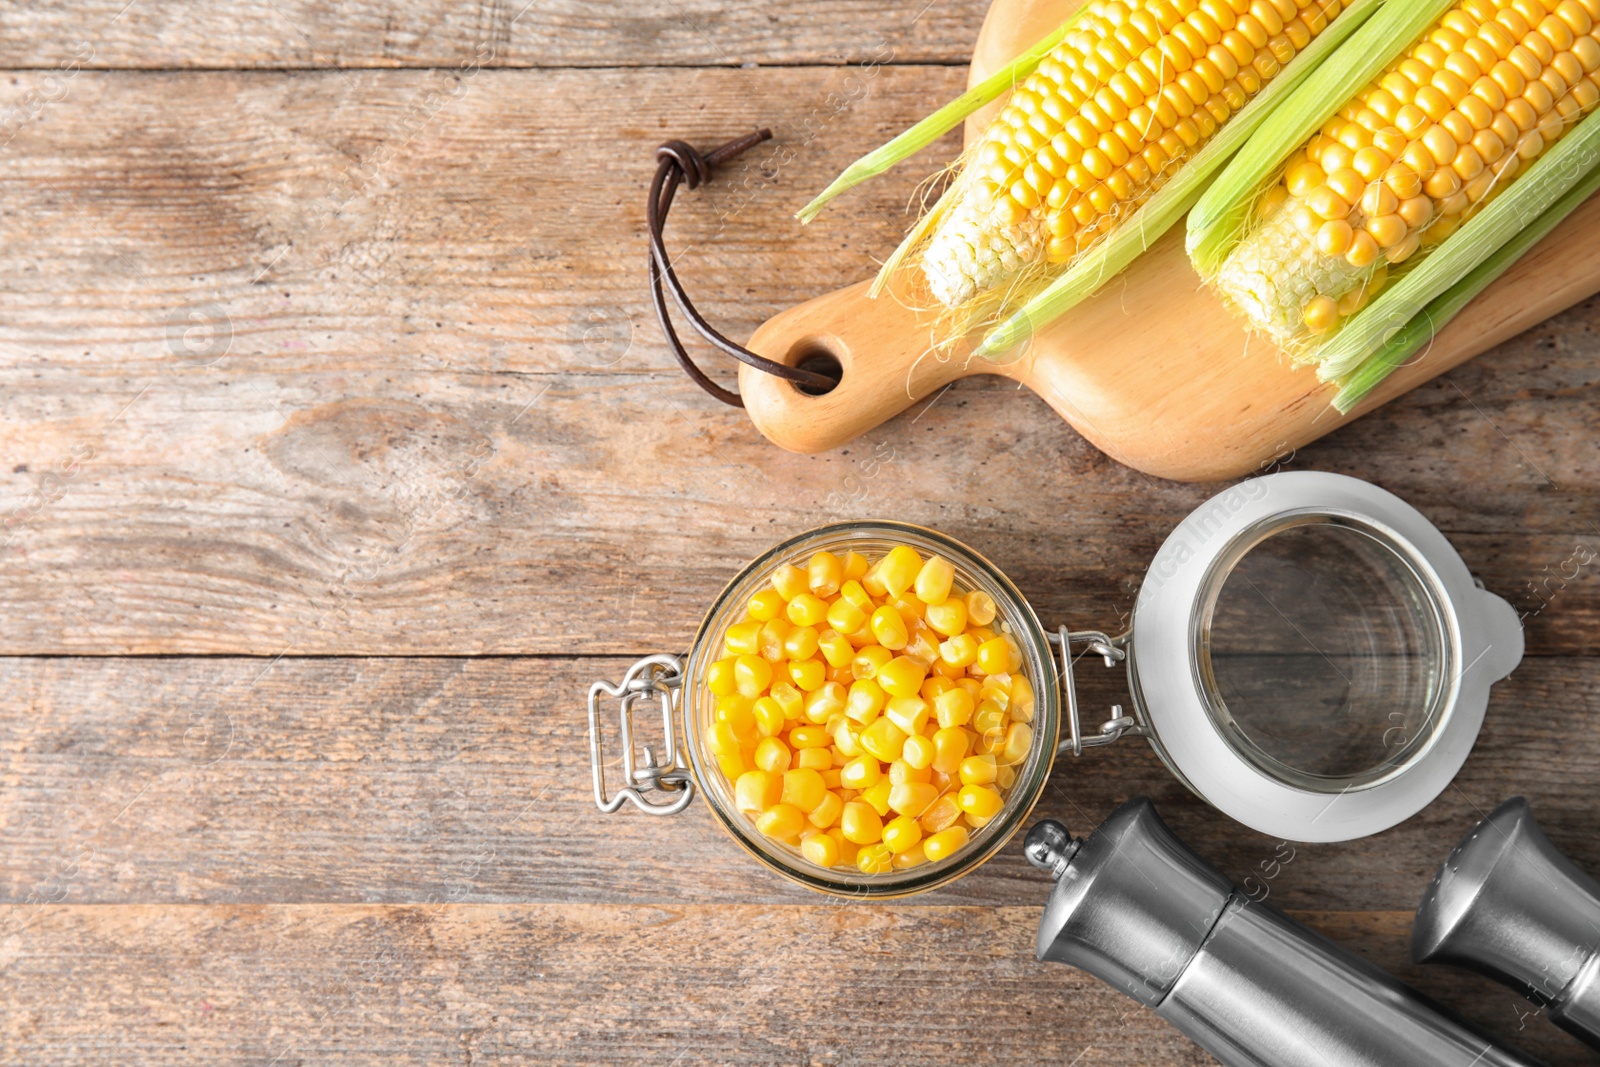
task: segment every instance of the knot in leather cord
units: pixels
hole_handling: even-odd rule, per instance
[[[656,148],[657,170],[650,188],[646,214],[650,240],[649,275],[653,306],[664,335],[678,363],[696,384],[717,399],[732,406],[744,407],[741,397],[711,380],[689,356],[673,327],[663,289],[669,290],[679,310],[697,334],[714,347],[756,369],[788,381],[808,391],[821,394],[838,385],[838,377],[783,364],[757,354],[721,335],[701,316],[687,296],[665,250],[663,232],[678,186],[685,185],[692,190],[711,178],[715,168],[772,136],[770,130],[762,129],[735,139],[703,155],[685,141],[673,139]]]

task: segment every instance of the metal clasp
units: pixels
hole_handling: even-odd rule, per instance
[[[1047,634],[1048,641],[1060,648],[1060,682],[1065,700],[1069,738],[1060,742],[1057,749],[1058,754],[1081,755],[1084,749],[1109,744],[1126,735],[1145,736],[1144,729],[1133,716],[1126,714],[1122,705],[1113,705],[1111,709],[1112,718],[1101,725],[1097,734],[1083,736],[1073,665],[1073,644],[1082,645],[1086,651],[1099,655],[1107,668],[1115,668],[1126,660],[1126,635],[1114,638],[1099,631],[1070,632],[1066,626],[1062,626],[1054,633]]]
[[[676,726],[676,697],[683,684],[682,663],[678,656],[652,655],[634,663],[617,686],[601,680],[591,686],[588,697],[589,736],[595,801],[602,812],[613,813],[630,799],[640,810],[653,815],[672,815],[681,811],[693,800],[694,784],[682,752],[678,748]],[[605,760],[600,721],[601,696],[618,697],[623,776],[627,784],[608,799],[604,777]],[[653,695],[659,699],[664,747],[660,760],[648,745],[642,747],[642,759],[635,760],[632,717],[634,704]],[[646,792],[672,795],[671,801],[659,802],[646,798]]]

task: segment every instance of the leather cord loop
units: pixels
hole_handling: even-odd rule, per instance
[[[742,397],[711,380],[689,356],[672,323],[664,291],[669,290],[674,302],[691,327],[710,345],[752,367],[808,389],[825,392],[839,383],[836,377],[782,364],[757,354],[725,338],[702,317],[684,291],[664,247],[663,231],[679,185],[694,189],[711,178],[715,168],[772,136],[770,130],[760,129],[703,154],[682,140],[670,140],[656,149],[657,170],[650,187],[647,215],[650,243],[649,276],[653,304],[660,327],[678,363],[695,383],[715,398],[732,406],[744,407]]]

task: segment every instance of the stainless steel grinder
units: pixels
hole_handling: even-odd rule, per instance
[[[1061,824],[1047,820],[1031,828],[1024,847],[1029,861],[1057,880],[1039,925],[1037,957],[1077,966],[1148,1006],[1228,1067],[1527,1067],[1537,1061],[1499,1046],[1439,1012],[1416,991],[1269,906],[1248,897],[1171,833],[1145,798],[1123,804],[1085,840],[1073,840]]]
[[[1486,975],[1512,987],[1548,1011],[1551,1021],[1596,1049],[1600,1049],[1600,884],[1557,849],[1536,822],[1526,798],[1514,797],[1485,818],[1454,849],[1427,890],[1413,929],[1412,955],[1415,961],[1452,963]]]

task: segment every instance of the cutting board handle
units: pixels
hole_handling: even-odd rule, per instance
[[[839,385],[824,395],[809,395],[785,381],[744,365],[739,370],[739,386],[750,418],[767,438],[790,451],[813,453],[833,449],[879,425],[958,378],[990,367],[968,367],[965,349],[937,352],[933,350],[934,320],[907,307],[889,291],[875,300],[867,296],[870,283],[865,282],[809,301],[773,317],[759,328],[747,346],[757,353],[788,365],[807,365],[823,371],[836,364],[841,374]]]

